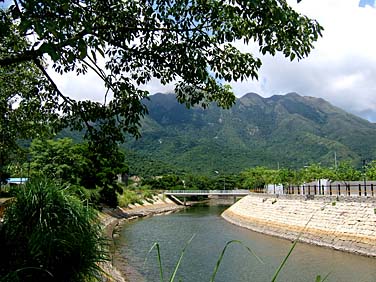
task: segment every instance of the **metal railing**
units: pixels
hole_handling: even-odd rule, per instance
[[[343,184],[317,185],[306,185],[298,186],[288,185],[283,188],[283,194],[302,195],[313,195],[348,196],[359,196],[372,197],[376,196],[376,184],[348,184]],[[267,189],[261,188],[263,189],[257,189],[253,192],[265,193]]]

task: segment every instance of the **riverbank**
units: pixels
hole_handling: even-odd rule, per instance
[[[243,198],[233,205],[222,214],[223,218],[234,224],[254,231],[287,239],[294,240],[300,236],[299,240],[303,242],[367,256],[376,257],[376,199],[372,198],[323,196],[316,196],[312,199],[308,199],[303,196],[280,195],[280,196],[260,194],[253,194]]]
[[[160,214],[164,214],[177,211],[186,208],[183,206],[179,206],[170,200],[160,195],[153,197],[153,204],[144,200],[143,204],[130,205],[126,208],[122,208],[112,209],[104,208],[100,216],[103,225],[106,233],[113,245],[118,230],[124,222],[142,217],[150,216]],[[112,247],[112,261],[104,264],[100,267],[109,275],[101,280],[104,282],[128,282],[133,280],[129,276],[139,275],[132,269],[131,269],[117,251],[114,245]]]

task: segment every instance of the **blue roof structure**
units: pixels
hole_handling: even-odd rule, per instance
[[[8,184],[15,184],[17,185],[22,184],[28,181],[28,178],[8,178],[7,180]]]

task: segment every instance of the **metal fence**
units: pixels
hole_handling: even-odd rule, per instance
[[[314,195],[335,195],[342,196],[340,195],[347,196],[375,196],[375,191],[376,187],[373,183],[369,184],[346,184],[348,183],[343,184],[337,183],[338,184],[323,185],[319,186],[315,185],[290,186],[284,187],[284,194],[291,194]]]
[[[359,196],[372,197],[376,196],[376,183],[368,183],[333,183],[328,185],[303,185],[299,186],[289,185],[283,187],[282,194],[303,195],[313,195],[348,196]],[[251,191],[258,193],[267,193],[267,190],[264,188],[257,188]]]

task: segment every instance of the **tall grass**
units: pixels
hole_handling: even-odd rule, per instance
[[[3,225],[0,231],[0,282],[11,281],[50,281],[63,282],[98,281],[102,273],[98,263],[108,260],[107,241],[102,233],[102,229],[96,211],[73,196],[53,182],[43,179],[39,179],[29,182],[18,190],[15,199],[6,210]]]

